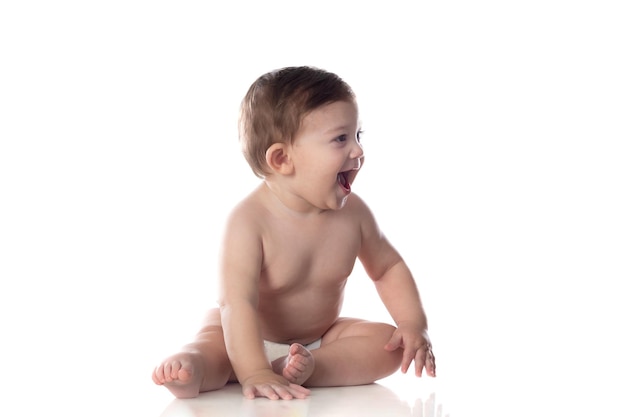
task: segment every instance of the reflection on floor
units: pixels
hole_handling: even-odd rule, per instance
[[[259,398],[252,400],[243,398],[239,384],[232,384],[219,391],[201,394],[198,398],[185,400],[173,399],[159,417],[201,417],[224,416],[267,417],[329,417],[333,416],[350,417],[384,416],[401,417],[417,416],[422,417],[441,417],[450,416],[443,404],[437,402],[436,393],[429,390],[427,379],[413,382],[410,390],[406,389],[406,380],[402,376],[386,378],[378,383],[364,386],[350,387],[314,388],[309,398],[304,400],[276,401]]]

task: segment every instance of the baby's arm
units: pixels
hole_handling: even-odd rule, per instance
[[[240,208],[229,220],[223,242],[220,273],[221,287],[220,307],[224,337],[229,359],[246,397],[251,398],[262,396],[272,399],[304,398],[310,391],[298,385],[291,384],[283,377],[274,373],[265,355],[257,314],[258,294],[258,283],[262,262],[261,235],[254,221],[250,221],[245,211]]]
[[[359,258],[368,274],[375,283],[378,294],[397,325],[397,329],[385,347],[388,351],[403,348],[404,352],[401,367],[402,372],[406,373],[411,362],[415,360],[415,374],[421,377],[424,367],[428,375],[435,376],[435,359],[427,331],[428,327],[426,315],[424,311],[419,293],[411,272],[397,251],[388,241],[380,230],[369,208],[362,201],[360,210],[362,241]]]
[[[399,261],[390,268],[379,278],[375,280],[377,290],[382,300],[396,323],[398,328],[386,346],[386,350],[404,349],[403,359],[401,367],[402,372],[406,373],[411,362],[415,360],[415,374],[420,377],[424,368],[429,376],[435,376],[435,358],[432,350],[432,346],[427,331],[427,321],[416,285],[409,270],[404,261]]]

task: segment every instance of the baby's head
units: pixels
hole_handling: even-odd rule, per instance
[[[256,175],[263,178],[269,173],[266,161],[266,151],[274,143],[292,143],[303,119],[308,113],[327,104],[339,101],[351,101],[356,103],[355,96],[350,86],[334,73],[307,66],[287,67],[270,72],[261,76],[252,84],[242,102],[239,123],[239,136],[244,156]]]

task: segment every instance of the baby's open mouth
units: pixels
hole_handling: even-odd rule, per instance
[[[344,172],[340,172],[337,176],[337,181],[342,188],[346,191],[350,191],[351,187],[348,176],[350,172],[351,171],[346,171]]]

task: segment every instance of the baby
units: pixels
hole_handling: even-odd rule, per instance
[[[357,103],[352,88],[335,74],[313,67],[287,67],[262,75],[250,87],[242,103],[239,127],[243,154],[255,174],[262,179],[261,184],[235,207],[228,218],[223,239],[219,278],[221,291],[218,308],[211,310],[194,341],[163,361],[153,372],[154,383],[166,386],[177,398],[192,398],[203,392],[220,389],[230,382],[239,382],[245,397],[279,399],[305,398],[311,392],[307,387],[340,386],[368,384],[400,370],[405,373],[414,360],[415,374],[435,377],[435,361],[427,331],[427,320],[414,279],[403,259],[381,232],[370,209],[351,189],[364,160]],[[346,283],[358,257],[396,325],[339,317]]]

